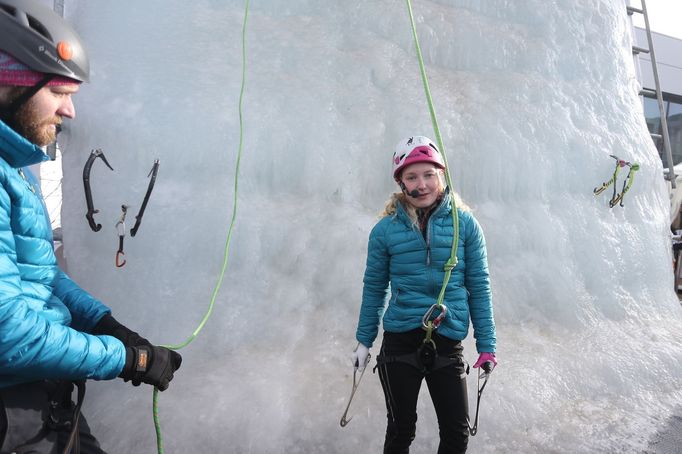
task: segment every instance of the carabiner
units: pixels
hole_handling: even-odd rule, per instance
[[[124,258],[121,262],[121,257],[125,255],[123,251],[119,250],[116,254],[116,259],[115,263],[117,268],[121,268],[122,267],[127,263],[125,259]]]
[[[444,320],[447,312],[447,307],[443,304],[439,304],[437,303],[432,305],[422,318],[422,324],[423,328],[427,330],[439,327],[440,323]],[[431,321],[429,320],[433,314],[436,309],[441,310],[440,314]]]
[[[127,212],[128,205],[121,205],[122,212],[121,216],[119,220],[115,225],[118,233],[119,239],[119,246],[118,250],[116,254],[116,258],[115,263],[117,268],[121,268],[126,264],[126,260],[121,258],[125,255],[123,251],[123,246],[126,228],[125,223],[125,219]]]
[[[102,228],[102,224],[97,224],[94,219],[94,214],[100,212],[94,206],[90,184],[90,174],[93,163],[98,157],[102,159],[107,166],[113,171],[114,170],[106,159],[101,149],[92,150],[83,170],[83,179],[86,201],[87,209],[86,218],[92,230],[96,232]]]

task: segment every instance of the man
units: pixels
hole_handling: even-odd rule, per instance
[[[103,453],[80,413],[86,379],[107,380],[119,377],[136,385],[146,383],[165,390],[182,361],[178,353],[152,344],[114,319],[109,308],[76,285],[58,266],[53,249],[51,227],[38,185],[27,166],[49,159],[41,148],[55,140],[58,126],[64,118],[75,118],[72,97],[89,75],[88,58],[78,36],[62,18],[34,0],[0,0],[0,152],[0,452],[70,452]],[[72,402],[74,383],[78,390],[77,405]]]

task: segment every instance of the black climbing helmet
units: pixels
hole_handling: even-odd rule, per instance
[[[80,38],[69,24],[61,17],[53,11],[34,0],[0,0],[0,49],[35,71],[48,74],[66,77],[82,82],[89,82],[89,59]]]

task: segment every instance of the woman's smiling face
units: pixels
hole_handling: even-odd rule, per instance
[[[408,197],[408,201],[417,208],[426,208],[434,204],[440,195],[442,190],[441,171],[434,164],[426,162],[422,162],[409,165],[403,171],[400,178],[405,187],[404,189]],[[417,190],[419,194],[416,198],[412,196],[414,190]]]

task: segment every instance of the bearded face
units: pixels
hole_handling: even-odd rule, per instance
[[[35,98],[31,98],[25,103],[12,115],[8,118],[7,123],[11,127],[19,134],[31,142],[39,146],[44,146],[54,142],[57,134],[57,125],[61,124],[62,120],[60,116],[53,114],[48,114],[42,113],[38,106]]]
[[[71,98],[78,90],[78,84],[64,84],[66,85],[48,86],[41,89],[13,112],[4,112],[2,119],[16,132],[34,144],[40,146],[45,146],[55,141],[59,126],[64,118],[75,118],[75,110]],[[0,87],[0,97],[2,105],[6,107],[25,92],[25,87]]]

